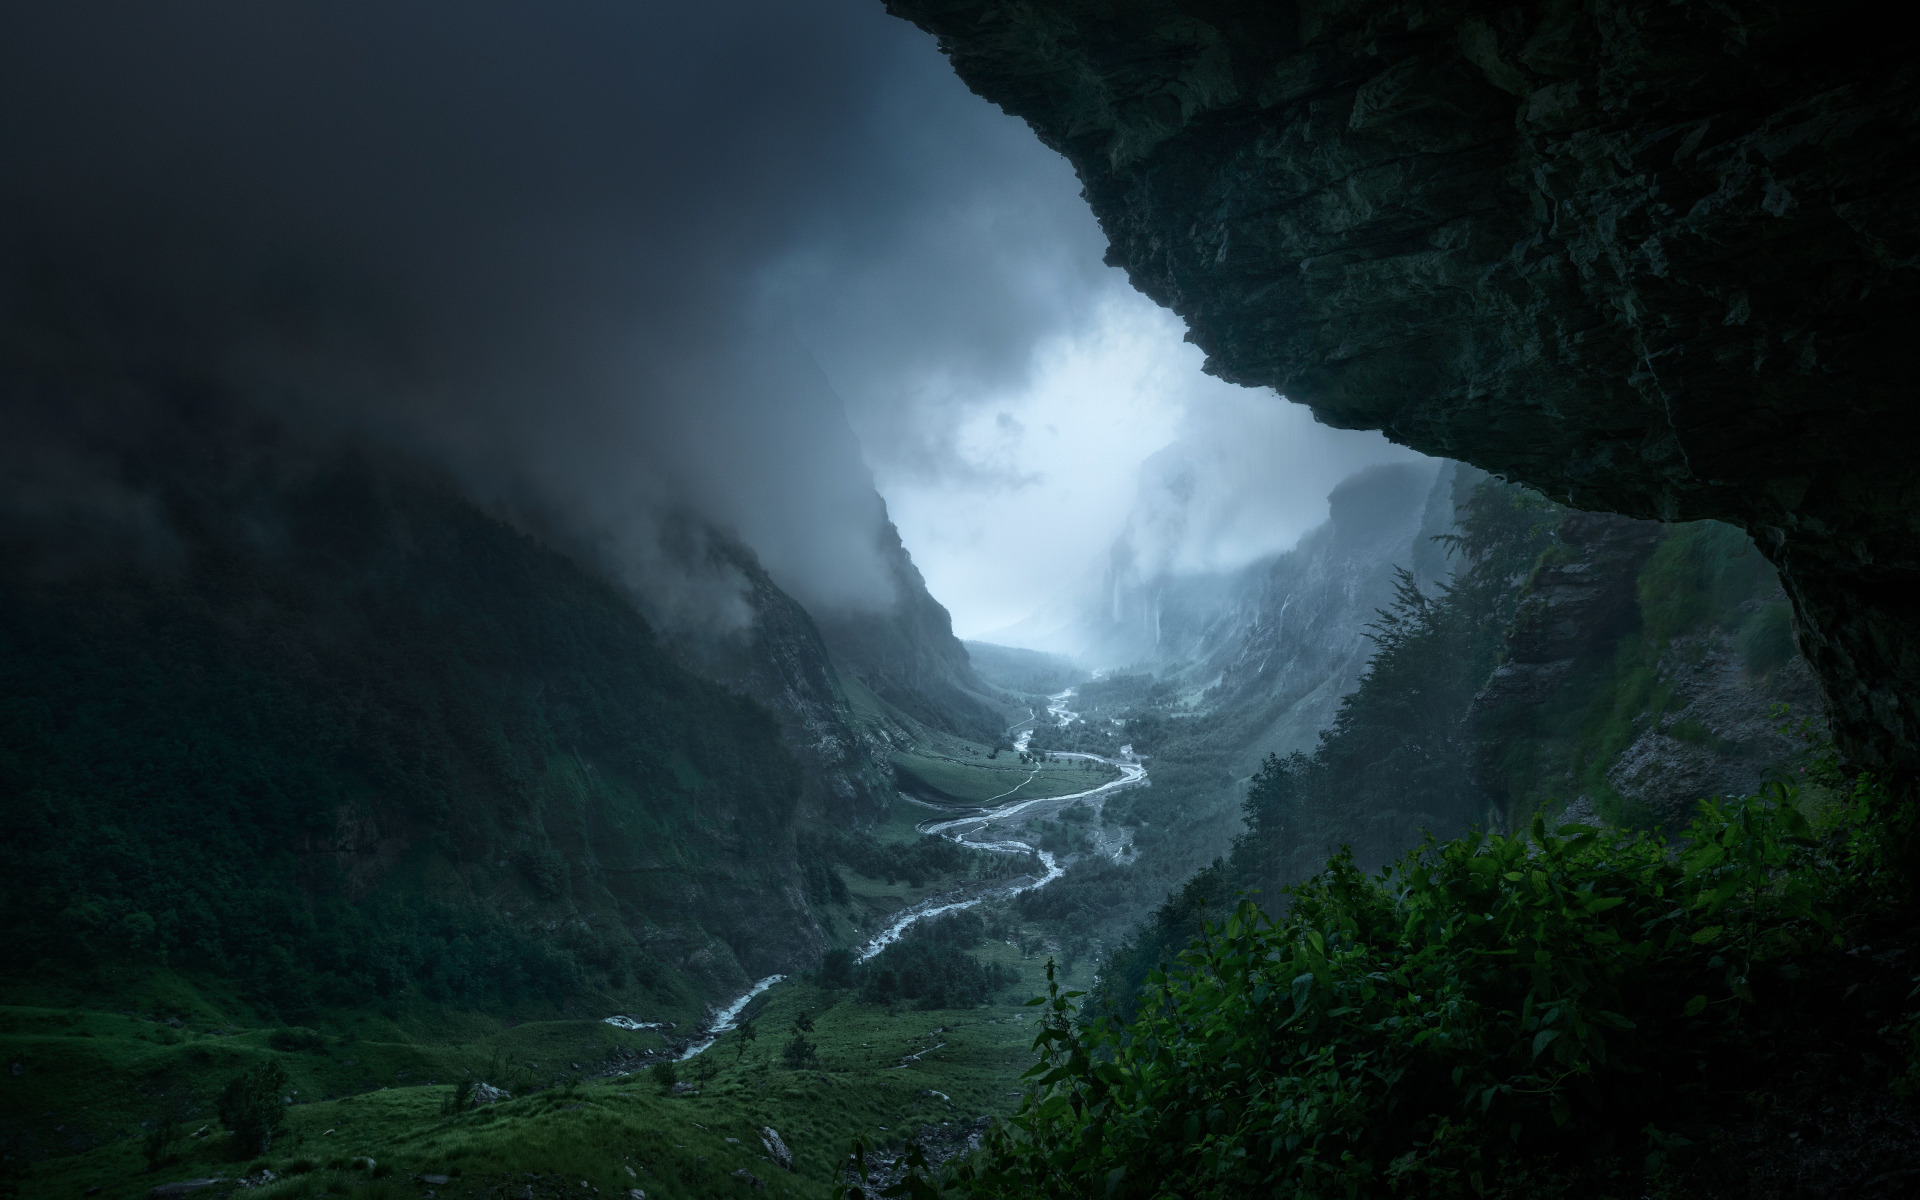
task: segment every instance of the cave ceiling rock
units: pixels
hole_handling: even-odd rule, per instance
[[[1110,243],[1109,257],[1143,293],[1180,314],[1218,377],[1279,390],[1332,426],[1374,429],[1427,453],[1468,461],[1580,508],[1668,520],[1714,517],[1744,526],[1780,568],[1844,748],[1855,761],[1912,775],[1920,761],[1920,486],[1909,356],[1920,278],[1920,68],[1914,34],[1876,5],[1751,2],[1420,3],[1383,0],[888,0],[888,9],[934,33],[961,78],[1071,160]]]

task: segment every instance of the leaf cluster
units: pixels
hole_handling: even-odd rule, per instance
[[[1816,837],[1787,786],[1755,798],[1705,803],[1682,841],[1577,825],[1428,842],[1375,877],[1364,875],[1344,852],[1291,894],[1280,920],[1243,901],[1225,921],[1211,922],[1171,968],[1153,973],[1134,1019],[1088,1018],[1051,977],[1028,1095],[1017,1115],[939,1186],[966,1195],[1333,1197],[1368,1193],[1491,1194],[1603,1149],[1637,1158],[1651,1172],[1684,1140],[1669,1131],[1711,1057],[1739,1044],[1752,1009],[1799,976],[1797,964],[1836,947],[1853,864],[1847,847]]]
[[[285,1126],[284,1092],[289,1085],[289,1076],[277,1060],[268,1060],[233,1078],[220,1093],[217,1109],[220,1121],[233,1136],[236,1145],[244,1156],[258,1155],[270,1149],[274,1137],[283,1131]]]

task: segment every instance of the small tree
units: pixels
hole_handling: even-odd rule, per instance
[[[791,1070],[798,1070],[818,1066],[817,1048],[807,1040],[799,1026],[795,1025],[792,1030],[793,1038],[783,1047],[782,1056],[787,1067]]]
[[[184,1135],[180,1123],[187,1110],[185,1100],[170,1097],[163,1104],[159,1115],[144,1141],[143,1149],[149,1173],[175,1160],[173,1149]]]
[[[284,1094],[290,1080],[278,1061],[269,1061],[253,1068],[230,1081],[220,1095],[217,1108],[220,1121],[230,1132],[245,1156],[259,1155],[270,1148],[273,1137],[285,1128]]]
[[[460,1113],[472,1108],[477,1085],[475,1080],[470,1076],[459,1081],[446,1103],[445,1112],[449,1114]]]
[[[737,1062],[743,1057],[746,1049],[757,1040],[757,1029],[753,1020],[743,1020],[737,1028],[735,1043]]]
[[[655,1083],[662,1093],[669,1092],[679,1081],[678,1071],[675,1063],[670,1059],[655,1065],[651,1070],[651,1074]]]

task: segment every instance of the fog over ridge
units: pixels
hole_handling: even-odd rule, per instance
[[[496,509],[595,549],[659,614],[714,612],[725,578],[689,595],[685,516],[740,537],[809,606],[883,606],[892,584],[876,553],[875,475],[937,596],[983,619],[1040,587],[1025,569],[995,574],[981,528],[947,529],[942,513],[976,506],[996,530],[1014,518],[991,505],[1051,512],[1061,540],[1096,555],[1122,516],[1135,465],[1235,390],[1197,375],[1198,353],[1167,367],[1131,410],[1135,428],[1115,449],[1089,453],[1085,441],[1115,399],[1084,379],[1079,399],[1050,400],[1088,368],[1074,359],[1150,335],[1154,363],[1173,364],[1179,327],[1100,263],[1104,243],[1065,164],[1025,128],[965,91],[927,37],[867,0],[699,5],[220,2],[16,6],[0,17],[0,357],[8,378],[14,514],[117,495],[115,511],[153,522],[103,446],[134,437],[167,395],[215,387],[264,405],[309,429],[357,435],[422,455]],[[1297,424],[1307,437],[1378,439],[1313,428],[1268,394],[1238,393]]]

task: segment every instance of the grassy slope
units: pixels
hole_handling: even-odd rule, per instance
[[[620,1031],[596,1021],[542,1022],[459,1043],[426,1043],[371,1017],[356,1040],[330,1039],[324,1053],[274,1051],[263,1028],[215,1035],[193,1021],[182,1031],[137,1016],[24,1008],[0,1009],[0,1050],[24,1072],[0,1078],[13,1150],[47,1154],[21,1181],[22,1196],[73,1196],[97,1185],[104,1200],[132,1200],[157,1183],[202,1176],[235,1177],[264,1164],[282,1175],[307,1163],[315,1169],[248,1195],[269,1200],[335,1192],[372,1196],[417,1196],[412,1173],[459,1173],[439,1196],[482,1196],[535,1183],[537,1194],[587,1195],[580,1182],[611,1196],[637,1185],[653,1199],[744,1192],[732,1170],[750,1169],[777,1195],[826,1196],[837,1164],[855,1134],[887,1142],[925,1126],[1012,1110],[1035,1025],[1032,1011],[1002,998],[971,1010],[893,1011],[795,982],[772,990],[751,1044],[728,1040],[681,1069],[699,1096],[665,1098],[643,1073],[627,1082],[552,1083],[578,1066],[590,1073],[619,1048],[645,1048],[653,1035]],[[300,1093],[289,1113],[290,1133],[256,1163],[235,1160],[210,1108],[223,1081],[268,1056],[282,1060]],[[547,1089],[475,1112],[444,1115],[449,1080],[466,1072],[539,1074]],[[182,1123],[188,1132],[211,1125],[207,1137],[187,1140],[179,1161],[148,1175],[142,1158],[140,1121],[154,1117],[169,1096],[184,1097],[196,1111]],[[821,1068],[795,1071],[781,1065],[780,1050],[796,1015],[811,1013]],[[1042,965],[991,942],[978,951],[1020,971],[1017,997],[1039,991]],[[779,1172],[763,1159],[756,1132],[763,1124],[777,1128],[797,1155],[794,1175]],[[380,1163],[379,1176],[328,1167],[359,1155]]]

